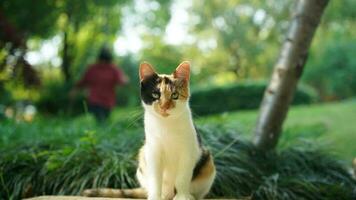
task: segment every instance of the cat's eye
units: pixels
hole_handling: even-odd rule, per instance
[[[173,92],[171,95],[171,98],[174,99],[178,99],[179,95],[177,92]]]
[[[160,94],[156,92],[153,92],[152,95],[152,97],[156,99],[160,98]]]

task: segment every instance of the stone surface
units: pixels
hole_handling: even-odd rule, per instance
[[[128,200],[130,199],[113,198],[109,198],[95,197],[91,197],[73,196],[38,196],[40,197],[36,197],[25,199],[28,200]],[[218,199],[221,200],[228,200],[228,199]],[[136,199],[134,200],[138,200],[140,199]],[[230,199],[229,200],[233,200],[234,199]],[[212,200],[214,199],[209,199]]]
[[[95,197],[91,197],[73,196],[38,196],[40,197],[36,197],[25,199],[28,200],[60,200],[120,200],[122,199],[116,198],[109,198]]]

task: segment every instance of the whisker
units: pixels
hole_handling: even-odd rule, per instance
[[[128,123],[127,128],[131,128],[136,122],[143,118],[143,111],[141,109],[137,109],[139,110],[133,112],[130,114],[131,118],[129,120],[128,118],[129,125]]]

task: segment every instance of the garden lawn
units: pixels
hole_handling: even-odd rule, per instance
[[[314,145],[319,145],[343,159],[349,162],[356,156],[356,116],[356,99],[339,102],[299,106],[295,106],[291,108],[284,126],[284,132],[278,147],[282,147],[286,144],[296,144],[295,140],[305,141],[306,139]],[[33,123],[3,123],[0,127],[0,147],[5,149],[24,144],[33,145],[37,143],[50,143],[56,145],[76,143],[79,139],[86,135],[86,131],[96,131],[100,137],[110,141],[110,137],[118,135],[124,137],[133,132],[138,132],[143,135],[143,111],[140,107],[124,109],[119,108],[114,111],[110,122],[102,126],[96,126],[93,118],[84,115],[73,119],[63,118],[42,117]],[[253,139],[253,129],[256,122],[258,111],[254,110],[252,111],[244,111],[230,112],[216,115],[200,117],[201,116],[194,116],[197,126],[216,126],[234,130],[241,134],[244,138]]]
[[[347,101],[340,103],[296,107],[292,108],[284,131],[278,147],[278,151],[266,152],[258,150],[251,142],[240,137],[250,139],[258,111],[235,112],[206,117],[196,117],[197,130],[201,133],[203,141],[209,148],[214,156],[218,174],[211,192],[211,197],[252,197],[256,199],[276,200],[281,199],[355,199],[356,195],[352,190],[356,184],[348,172],[349,168],[335,156],[325,153],[325,149],[332,150],[349,162],[356,148],[352,144],[355,140],[354,130],[356,101]],[[45,194],[68,195],[76,195],[86,188],[108,187],[113,188],[130,188],[138,185],[134,177],[137,151],[143,142],[143,135],[142,108],[116,109],[108,123],[97,126],[92,116],[84,115],[75,118],[39,116],[31,123],[8,120],[3,121],[0,126],[0,199],[17,199]]]
[[[306,138],[311,139],[320,144],[327,150],[334,153],[341,158],[349,162],[356,157],[356,99],[331,103],[297,106],[295,106],[290,109],[287,119],[284,125],[284,133],[281,137],[282,144],[287,143],[296,138]],[[196,116],[198,125],[215,124],[220,123],[224,128],[236,129],[237,126],[244,135],[242,136],[249,138],[253,138],[253,129],[257,120],[258,111],[240,111],[222,114],[206,117],[200,117]],[[294,134],[300,134],[299,136]]]

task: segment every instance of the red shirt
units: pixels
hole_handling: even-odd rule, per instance
[[[88,99],[89,103],[102,106],[108,108],[114,107],[115,103],[115,86],[124,84],[124,77],[122,71],[117,68],[114,64],[108,63],[98,63],[91,65],[85,73],[83,78],[75,85],[78,87],[85,87],[89,88],[89,95]]]

